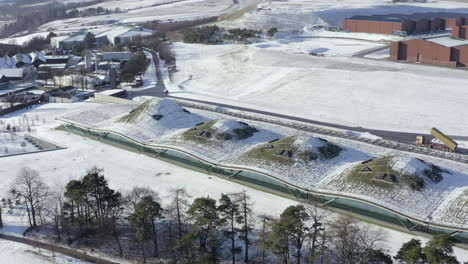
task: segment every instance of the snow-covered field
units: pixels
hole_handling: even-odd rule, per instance
[[[351,39],[330,38],[318,36],[311,36],[306,35],[302,36],[291,36],[283,38],[281,37],[277,37],[273,40],[253,44],[256,47],[270,50],[285,51],[292,53],[300,53],[309,54],[313,53],[330,57],[342,56],[349,57],[357,53],[370,49],[381,47],[386,45],[378,42],[366,41]]]
[[[123,5],[126,12],[106,15],[102,15],[76,18],[54,21],[41,26],[38,31],[67,29],[68,30],[87,29],[94,26],[101,25],[139,23],[151,21],[171,21],[188,20],[216,16],[228,11],[231,8],[237,9],[232,0],[184,0],[179,2],[169,1],[158,1],[161,2],[170,2],[166,4],[154,6],[152,3],[157,1],[133,1]],[[102,4],[110,7],[120,5],[120,1],[108,1]]]
[[[468,3],[447,1],[437,1],[431,0],[426,3],[405,3],[393,4],[388,0],[286,0],[283,1],[266,1],[259,6],[260,8],[253,12],[249,12],[237,20],[225,21],[223,25],[235,27],[240,25],[251,28],[266,30],[271,27],[276,27],[281,30],[301,30],[305,27],[316,25],[324,25],[341,26],[343,19],[355,15],[384,14],[409,14],[421,12],[468,12]]]
[[[315,57],[279,49],[250,45],[229,45],[213,46],[177,43],[175,47],[177,58],[178,71],[175,75],[175,83],[166,83],[171,93],[175,96],[219,102],[345,125],[395,131],[418,132],[427,132],[432,127],[439,127],[449,134],[456,135],[466,135],[468,128],[467,104],[468,92],[465,88],[468,77],[463,70],[353,58],[343,57]]]

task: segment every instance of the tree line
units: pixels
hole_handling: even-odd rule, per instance
[[[37,232],[50,235],[57,242],[75,246],[92,247],[106,253],[143,263],[298,263],[347,263],[393,263],[392,257],[382,249],[386,235],[382,230],[363,226],[353,219],[345,216],[332,217],[315,203],[290,205],[278,216],[254,213],[254,200],[245,192],[221,194],[219,200],[206,196],[193,198],[184,188],[171,189],[168,196],[162,197],[149,187],[136,187],[125,193],[111,189],[102,169],[92,168],[83,177],[69,181],[66,185],[52,188],[45,184],[38,172],[29,168],[22,168],[11,186],[9,199],[3,199],[0,209],[0,224],[1,228],[1,207],[6,208],[3,213],[11,213],[15,210],[25,212],[30,226],[29,233]],[[443,234],[436,236],[423,247],[419,240],[413,239],[403,245],[394,258],[400,263],[421,264],[459,263],[453,255],[453,242],[450,236]]]

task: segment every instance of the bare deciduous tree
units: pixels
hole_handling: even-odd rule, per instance
[[[171,196],[171,201],[169,206],[168,209],[174,211],[176,222],[177,220],[177,225],[178,239],[181,239],[184,234],[184,223],[185,213],[188,209],[190,207],[190,203],[188,202],[188,198],[190,197],[186,191],[185,188],[176,188],[178,189],[173,189],[169,192],[171,192],[170,198]]]
[[[159,196],[155,191],[148,187],[139,187],[137,186],[132,189],[126,196],[126,201],[129,205],[131,207],[130,210],[133,210],[136,205],[140,202],[143,197],[147,196],[151,196],[155,201],[160,201]]]
[[[345,264],[366,263],[370,263],[371,253],[377,248],[377,244],[385,241],[385,232],[381,229],[363,228],[359,226],[357,221],[352,218],[343,216],[337,219],[331,226],[332,243],[334,246],[334,250],[337,255],[339,262]]]
[[[32,227],[37,227],[37,217],[41,215],[41,211],[46,200],[50,196],[50,192],[48,187],[43,181],[40,176],[38,172],[32,169],[25,167],[20,170],[11,188],[10,192],[15,198],[20,200],[26,207],[31,228]]]
[[[322,234],[324,231],[324,221],[327,215],[327,211],[326,211],[321,208],[319,208],[317,204],[314,203],[310,204],[303,204],[310,218],[310,228],[308,236],[307,247],[307,263],[315,263],[318,257],[320,249],[320,245],[325,241],[319,241],[323,238]]]

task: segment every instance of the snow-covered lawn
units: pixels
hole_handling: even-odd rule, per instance
[[[69,30],[85,29],[93,27],[97,25],[109,25],[117,22],[127,24],[148,22],[149,21],[162,21],[166,22],[171,21],[189,20],[215,16],[222,14],[235,6],[232,0],[185,0],[177,2],[171,1],[155,1],[147,0],[145,1],[131,1],[123,5],[123,9],[127,9],[125,12],[106,15],[102,15],[67,19],[54,21],[43,25],[38,29],[41,31],[51,30],[51,31],[64,29]],[[123,1],[107,1],[99,6],[117,7],[121,7]],[[155,6],[156,2],[170,2],[167,4]]]
[[[249,45],[223,45],[217,46],[175,43],[178,70],[174,83],[166,82],[172,95],[176,96],[225,103],[344,125],[396,131],[427,133],[431,127],[437,127],[451,135],[466,135],[468,120],[466,99],[468,95],[466,87],[468,76],[463,70],[353,58],[340,57],[328,58],[315,57],[303,54],[295,54],[287,50]]]
[[[0,240],[0,264],[22,263],[35,264],[64,264],[77,263],[84,264],[89,263],[83,261],[66,256],[57,253],[53,254],[52,252],[46,250],[42,250],[26,245],[14,242],[4,240]]]
[[[318,36],[298,36],[278,37],[273,40],[266,41],[253,44],[257,48],[281,51],[286,51],[292,53],[300,53],[309,54],[313,53],[329,57],[340,56],[344,56],[349,57],[357,53],[370,49],[381,47],[385,45],[378,42],[356,40],[352,39],[329,38],[325,38]]]
[[[70,133],[53,129],[60,123],[53,118],[68,114],[75,113],[101,105],[93,103],[82,102],[73,104],[50,104],[41,106],[29,111],[32,115],[48,116],[47,122],[36,130],[37,135],[46,139],[54,141],[68,147],[67,149],[55,152],[41,153],[0,159],[0,168],[14,168],[12,169],[0,169],[0,176],[4,184],[0,185],[0,197],[6,196],[14,177],[21,167],[27,166],[39,171],[41,175],[51,187],[65,184],[68,180],[80,177],[92,166],[103,167],[105,176],[109,179],[110,187],[123,191],[128,191],[134,186],[148,186],[156,190],[163,198],[167,196],[171,188],[185,187],[192,197],[208,196],[218,199],[221,193],[237,192],[246,190],[254,202],[255,212],[259,214],[279,215],[286,207],[297,202],[270,194],[262,192],[199,172],[193,171],[140,154],[130,152],[96,141]],[[388,229],[384,229],[388,232],[387,241],[383,246],[393,256],[402,244],[415,236]],[[11,217],[5,216],[6,226],[4,232],[21,234],[26,225],[26,218]],[[468,261],[468,252],[457,247],[455,251],[460,261]],[[6,118],[18,118],[25,112],[19,112]],[[337,214],[330,214],[330,219],[335,218]],[[362,225],[374,226],[363,222]],[[426,242],[425,238],[416,237]]]

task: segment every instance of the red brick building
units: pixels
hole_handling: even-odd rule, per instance
[[[458,38],[464,39],[468,39],[468,25],[464,25],[460,26],[455,26],[452,30],[452,36]]]
[[[348,30],[351,32],[360,32],[380,34],[391,34],[396,31],[403,31],[408,33],[406,34],[413,34],[416,29],[416,22],[413,20],[404,18],[386,17],[378,17],[356,16],[349,19],[345,19],[343,25],[343,29]]]
[[[390,50],[391,59],[397,61],[404,61],[421,63],[452,67],[464,67],[468,66],[468,40],[460,39],[452,37],[437,37],[439,38],[421,39],[417,39],[392,43]]]
[[[405,34],[409,35],[441,31],[447,28],[455,28],[456,26],[467,25],[468,23],[468,15],[459,13],[437,12],[439,13],[418,13],[409,15],[399,14],[360,16],[355,16],[348,18],[343,21],[343,29],[353,32],[358,32],[382,34]]]
[[[468,25],[468,16],[464,15],[461,15],[453,18],[447,18],[446,21],[446,28],[451,28],[452,30],[458,26]]]

